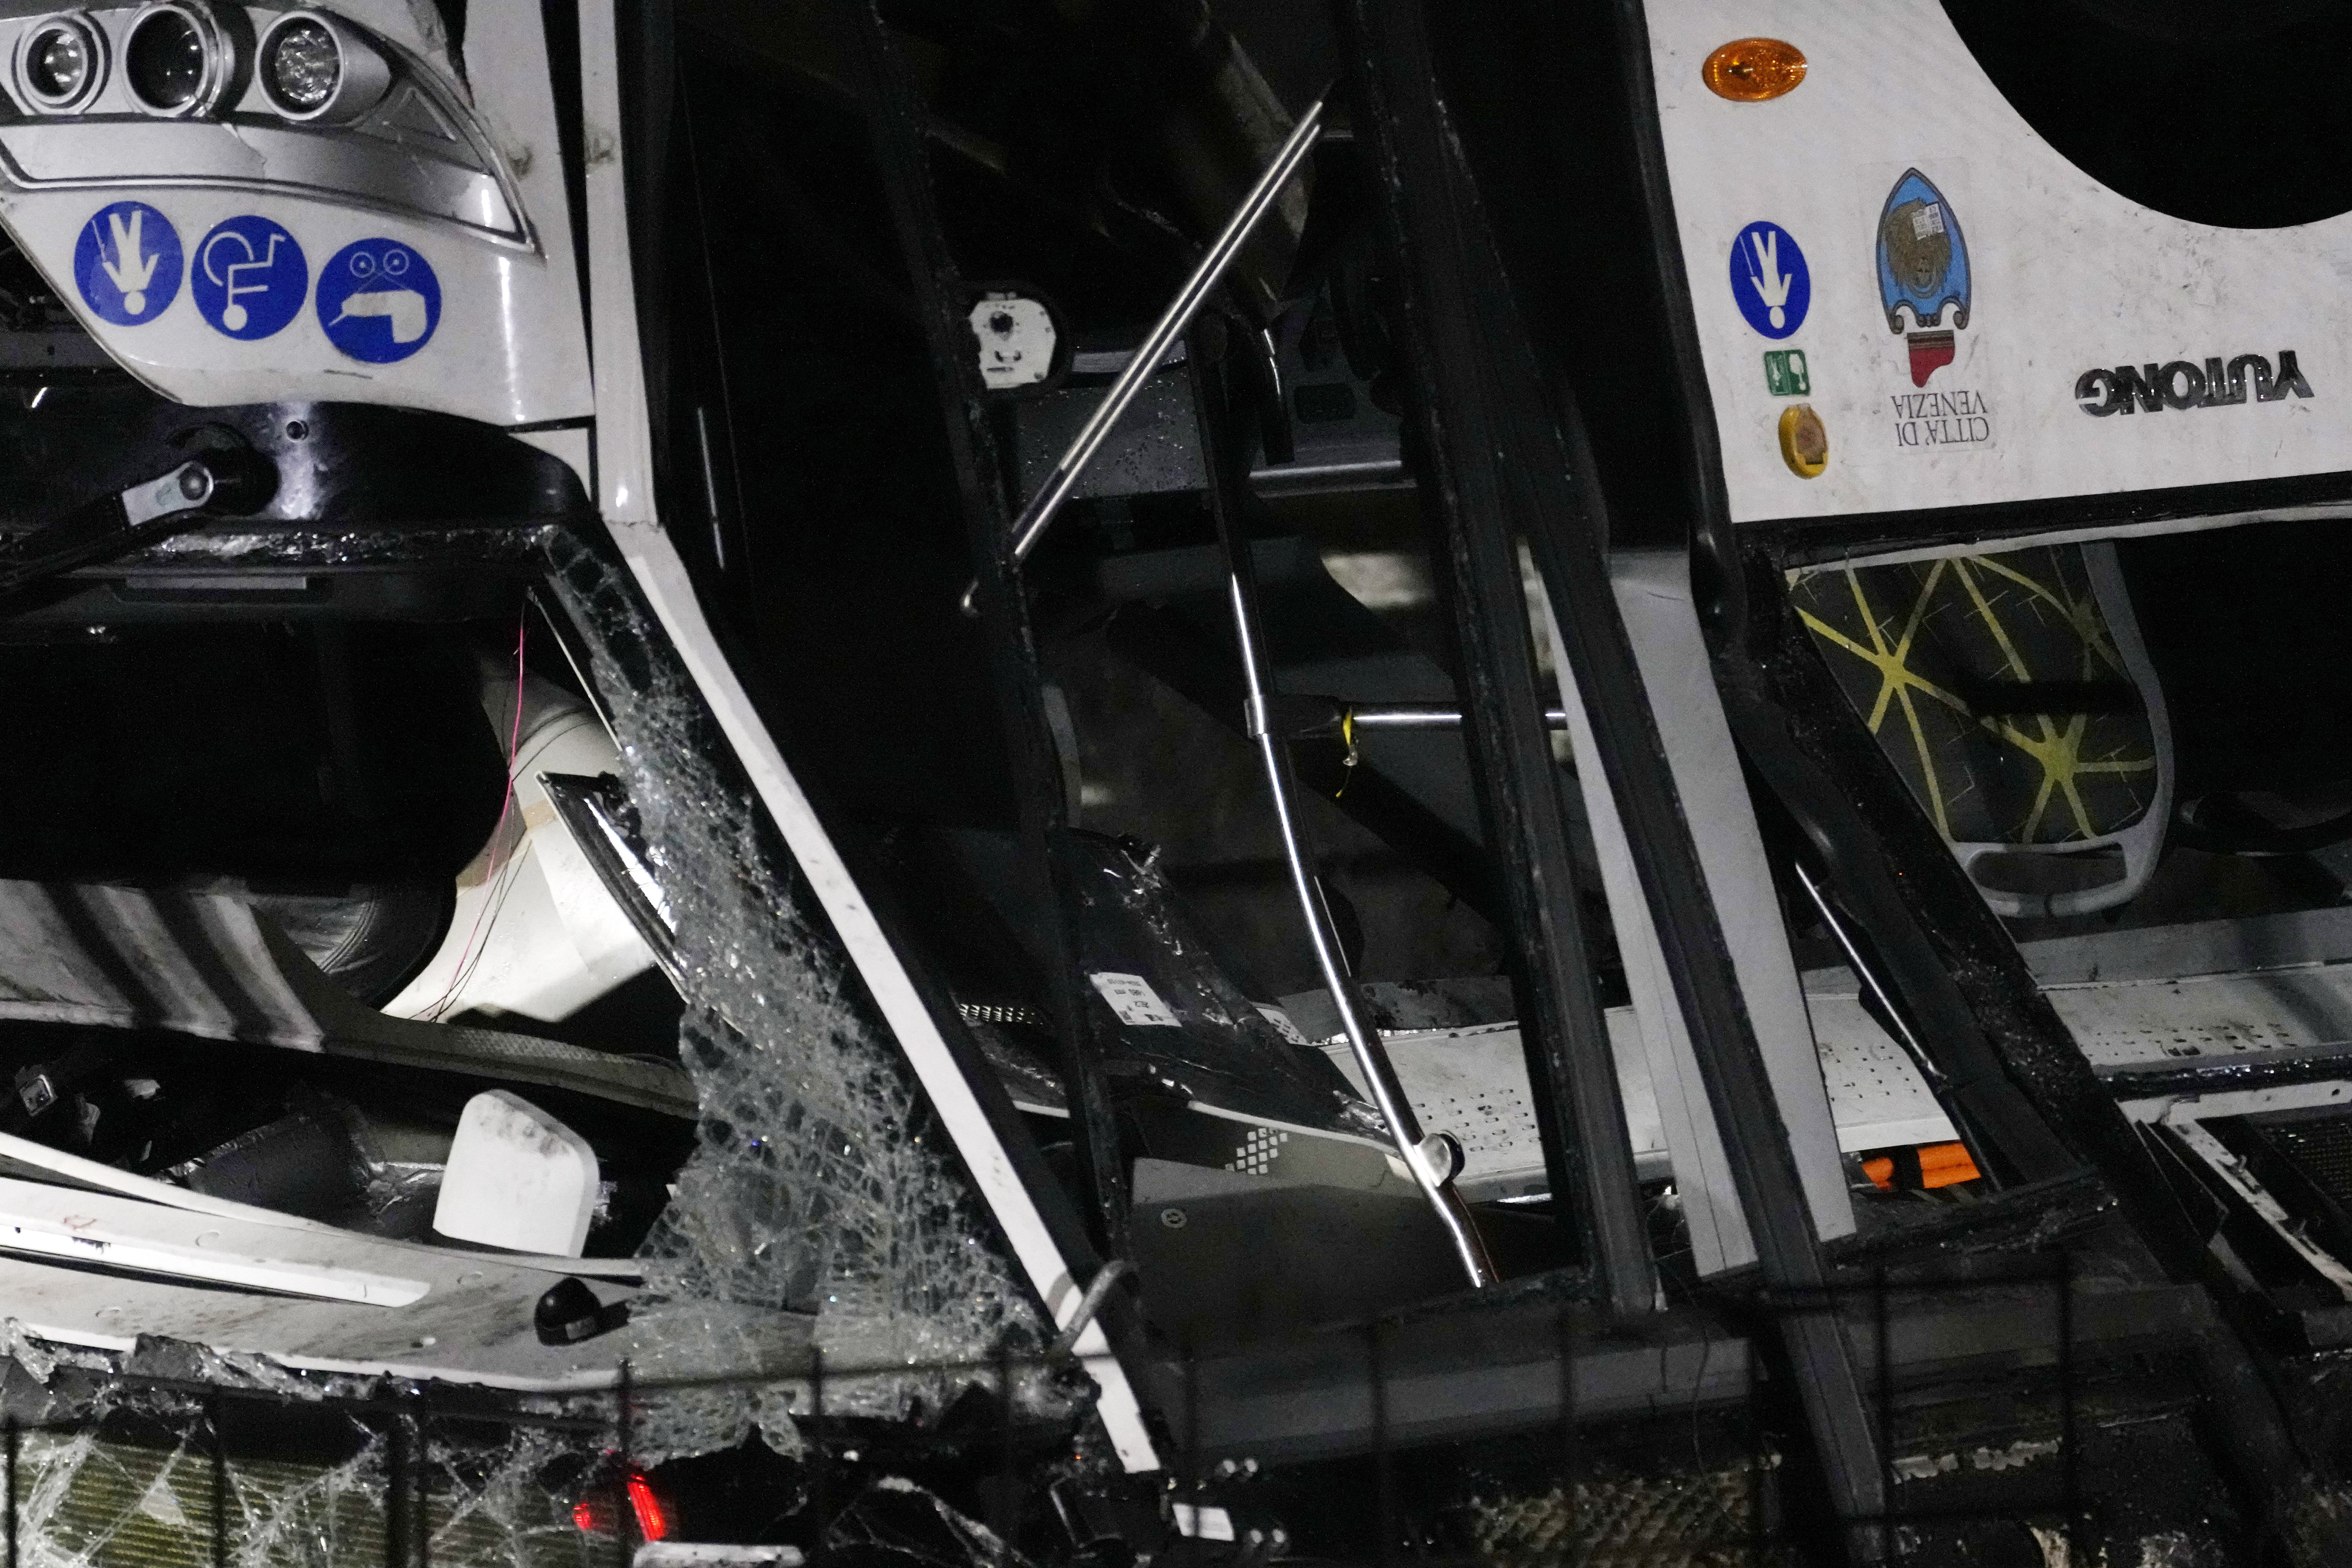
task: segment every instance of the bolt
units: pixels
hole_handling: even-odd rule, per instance
[[[1189,1222],[1184,1210],[1175,1207],[1170,1207],[1162,1210],[1160,1217],[1162,1227],[1171,1229],[1181,1229]]]

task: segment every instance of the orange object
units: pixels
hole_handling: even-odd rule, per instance
[[[1703,63],[1702,77],[1708,89],[1724,99],[1742,102],[1759,102],[1778,98],[1794,89],[1803,80],[1807,68],[1806,56],[1794,46],[1780,39],[1751,37],[1728,42],[1713,51]]]
[[[1963,1144],[1949,1142],[1901,1152],[1903,1156],[1884,1155],[1864,1160],[1862,1169],[1875,1186],[1883,1191],[1934,1189],[1980,1178],[1981,1174]]]

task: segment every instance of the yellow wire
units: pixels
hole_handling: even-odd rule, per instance
[[[1353,707],[1344,708],[1340,729],[1346,749],[1342,780],[1333,798],[1336,801],[1343,796],[1360,758],[1353,732]]]

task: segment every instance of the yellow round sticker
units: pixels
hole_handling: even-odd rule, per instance
[[[1825,471],[1828,455],[1828,438],[1824,423],[1809,405],[1801,403],[1785,408],[1778,421],[1778,437],[1780,453],[1789,468],[1801,477],[1812,478]]]

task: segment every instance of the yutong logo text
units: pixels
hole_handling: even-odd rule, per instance
[[[2201,365],[2187,361],[2090,369],[2079,376],[2074,392],[2084,413],[2100,417],[2142,410],[2152,413],[2166,409],[2208,408],[2246,402],[2250,386],[2255,402],[2265,402],[2314,396],[2313,390],[2300,370],[2295,350],[2281,352],[2275,372],[2264,356],[2244,353],[2224,362],[2220,357],[2207,358]]]

